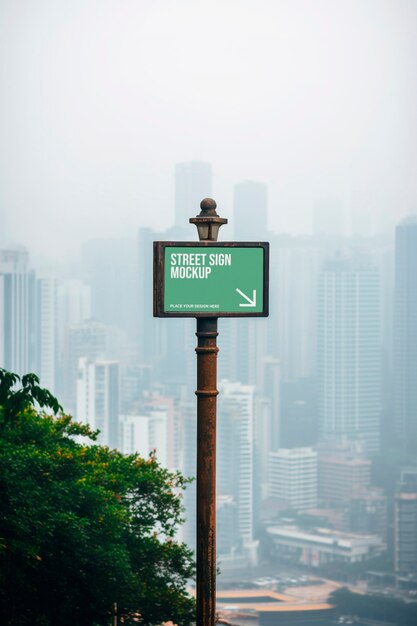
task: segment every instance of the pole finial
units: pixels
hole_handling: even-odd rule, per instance
[[[205,198],[201,201],[200,205],[201,211],[200,216],[218,216],[216,212],[217,204],[214,199],[210,198]]]
[[[188,222],[195,224],[197,228],[200,241],[217,241],[218,232],[221,226],[229,221],[225,218],[219,217],[216,211],[217,204],[213,198],[204,198],[200,204],[201,211],[199,215],[194,218],[190,218]]]

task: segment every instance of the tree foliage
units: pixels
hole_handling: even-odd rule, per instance
[[[417,602],[406,602],[400,599],[394,598],[389,598],[379,595],[364,595],[352,592],[346,588],[335,590],[330,596],[330,602],[335,605],[339,612],[345,614],[358,616],[362,618],[373,620],[378,620],[403,626],[414,626],[417,622]]]
[[[88,426],[75,423],[68,414],[48,415],[40,409],[47,408],[56,413],[62,409],[53,395],[39,387],[39,381],[35,375],[24,376],[18,389],[19,377],[0,369],[0,623],[6,625],[59,626],[85,626],[108,623],[111,606],[115,602],[121,607],[127,624],[131,614],[140,612],[143,624],[155,624],[168,619],[185,625],[194,619],[194,603],[186,591],[186,582],[194,573],[192,555],[186,547],[175,540],[175,533],[183,512],[180,494],[186,482],[180,474],[170,472],[159,465],[153,453],[146,460],[137,455],[126,455],[95,443],[96,435]]]

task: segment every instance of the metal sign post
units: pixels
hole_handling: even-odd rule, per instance
[[[206,197],[201,203],[201,214],[189,221],[197,226],[200,242],[154,242],[154,317],[196,317],[197,323],[197,401],[197,626],[214,626],[216,621],[216,421],[217,381],[217,329],[218,317],[256,317],[268,315],[269,261],[269,244],[252,242],[217,243],[218,228],[228,220],[217,216],[215,200]]]
[[[216,455],[216,405],[218,392],[217,388],[217,355],[218,351],[217,342],[217,318],[197,318],[197,332],[198,344],[196,348],[197,358],[197,443],[197,496],[196,519],[197,539],[196,543],[197,551],[197,618],[196,622],[197,626],[214,626],[215,621],[216,595]]]

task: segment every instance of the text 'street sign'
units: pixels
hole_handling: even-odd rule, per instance
[[[269,243],[201,243],[179,242],[154,242],[154,315],[159,317],[234,316],[268,316],[268,277]]]

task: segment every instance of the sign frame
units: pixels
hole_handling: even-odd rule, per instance
[[[237,242],[191,241],[155,241],[153,244],[153,316],[163,318],[202,318],[209,317],[216,318],[223,317],[227,318],[238,317],[269,317],[269,242]],[[218,249],[219,248],[262,248],[264,252],[263,257],[263,302],[262,311],[258,312],[244,311],[240,312],[224,312],[216,311],[212,312],[206,311],[197,312],[177,311],[164,311],[165,271],[165,249],[169,247],[179,247],[212,248]]]

